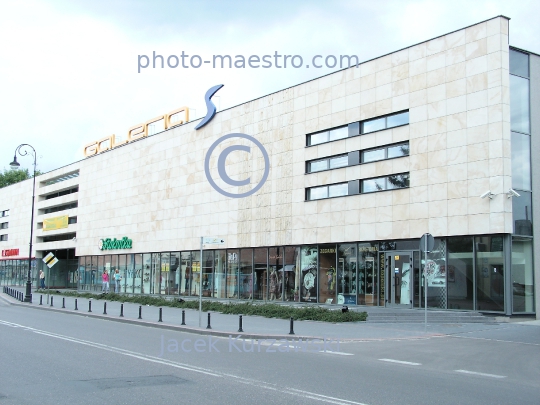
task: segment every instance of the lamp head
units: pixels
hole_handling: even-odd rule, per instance
[[[15,169],[14,170],[19,168],[20,166],[21,165],[17,162],[16,155],[14,155],[14,160],[10,164],[11,169]]]

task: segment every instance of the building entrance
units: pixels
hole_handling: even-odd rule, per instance
[[[386,254],[385,260],[386,264],[387,287],[386,285],[387,295],[386,306],[391,306],[412,307],[411,286],[413,263],[413,259],[412,252],[404,251],[394,251]]]

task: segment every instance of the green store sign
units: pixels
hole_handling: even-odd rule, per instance
[[[124,236],[121,240],[117,240],[115,237],[114,239],[108,238],[104,239],[100,239],[98,246],[100,250],[104,250],[127,249],[131,249],[132,247],[132,240]]]

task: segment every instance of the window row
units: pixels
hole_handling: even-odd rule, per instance
[[[385,116],[375,118],[363,121],[351,123],[349,125],[319,132],[307,135],[306,144],[308,146],[316,145],[332,141],[360,135],[382,130],[409,124],[409,111],[405,111]]]
[[[71,209],[79,207],[78,206],[78,202],[74,202],[72,203],[48,208],[41,210],[40,209],[39,215],[42,215],[57,212]]]
[[[78,186],[76,187],[49,194],[45,196],[45,200],[47,200],[70,194],[73,193],[77,193],[79,190]]]
[[[74,178],[79,176],[79,171],[75,171],[75,172],[70,173],[54,178],[48,180],[41,183],[41,186],[46,186],[55,184],[64,181]]]
[[[9,216],[10,210],[2,210],[4,211],[0,211],[0,217],[5,217]]]
[[[0,235],[0,241],[8,241],[8,236],[7,234],[4,234]]]
[[[306,173],[312,173],[327,170],[367,163],[399,157],[409,156],[409,142],[405,142],[399,144],[375,148],[359,151],[355,151],[344,154],[314,160],[306,162]]]
[[[397,189],[409,187],[409,173],[403,173],[369,179],[357,180],[329,185],[319,186],[306,189],[306,200],[308,201],[328,198],[362,194],[380,191]]]
[[[0,223],[0,229],[7,229],[9,224],[8,222],[2,222],[4,223]]]

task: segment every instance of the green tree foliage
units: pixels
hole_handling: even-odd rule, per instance
[[[2,188],[16,183],[22,181],[29,179],[32,177],[29,173],[28,169],[20,169],[14,170],[12,169],[8,170],[4,169],[4,173],[0,173],[0,188]],[[36,170],[36,176],[42,173]]]

